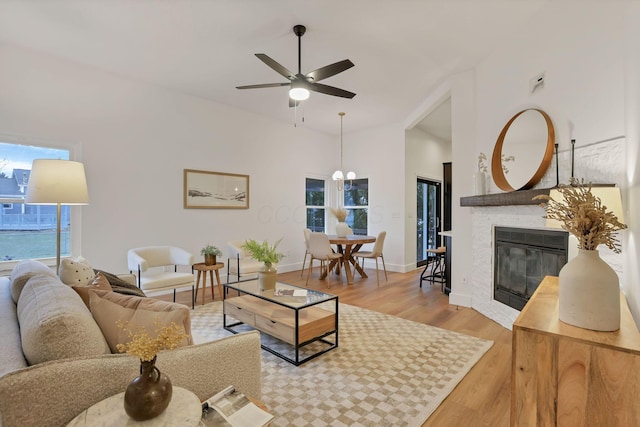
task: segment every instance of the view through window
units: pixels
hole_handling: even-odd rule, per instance
[[[326,204],[326,187],[325,180],[321,179],[306,178],[305,193],[306,217],[306,227],[310,229],[314,232],[325,232]]]
[[[56,206],[44,205],[29,205],[24,202],[33,159],[56,159],[69,160],[69,150],[0,142],[0,202],[2,206],[0,210],[0,261],[6,261],[39,258],[56,257]],[[61,206],[61,256],[70,255],[70,206]]]
[[[344,206],[349,212],[346,222],[356,235],[367,235],[368,229],[368,179],[355,179],[344,182]]]

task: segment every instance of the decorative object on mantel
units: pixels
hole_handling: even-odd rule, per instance
[[[478,171],[473,175],[474,189],[474,195],[482,195],[486,194],[486,190],[487,176],[488,169],[484,162],[487,160],[486,153],[481,152],[478,157]]]
[[[217,262],[217,256],[222,256],[222,251],[218,248],[209,244],[201,249],[201,253],[204,257],[205,265],[215,265]]]
[[[615,271],[604,261],[600,258],[597,248],[602,243],[617,254],[621,252],[617,231],[627,228],[623,221],[620,191],[617,187],[598,187],[592,188],[591,184],[586,185],[573,177],[570,185],[562,185],[552,190],[549,196],[541,195],[534,198],[548,201],[543,206],[546,210],[547,226],[558,228],[558,224],[578,239],[578,255],[564,266],[559,273],[559,317],[561,321],[579,327],[599,331],[614,331],[620,328],[620,295],[619,280]]]
[[[350,232],[350,228],[345,221],[348,215],[348,211],[343,208],[339,207],[337,208],[330,208],[330,212],[335,216],[338,221],[336,225],[336,235],[339,237],[346,237]]]
[[[258,282],[261,290],[266,290],[275,289],[277,270],[275,266],[284,256],[284,254],[278,252],[277,248],[282,239],[277,240],[272,246],[266,240],[260,243],[255,240],[251,239],[244,242],[243,248],[250,253],[251,257],[259,261],[265,263],[263,267],[258,273]]]
[[[140,374],[128,385],[124,395],[124,409],[131,418],[137,421],[149,420],[161,414],[169,405],[172,395],[172,385],[170,379],[155,366],[158,351],[163,350],[171,350],[177,348],[179,343],[186,337],[181,327],[174,323],[163,326],[156,325],[157,329],[155,336],[151,336],[145,328],[139,327],[132,329],[127,322],[116,321],[117,327],[129,333],[130,341],[125,344],[117,344],[118,351],[127,353],[139,357],[141,362]]]
[[[544,111],[537,109],[526,109],[513,116],[503,128],[494,147],[491,164],[492,177],[497,187],[504,191],[525,190],[530,189],[539,182],[549,167],[553,156],[555,137],[554,128],[550,118]],[[511,169],[513,173],[506,180],[505,173],[509,171],[505,165],[505,161],[514,161],[514,165]]]

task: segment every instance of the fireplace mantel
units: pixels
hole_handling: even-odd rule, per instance
[[[553,188],[543,188],[539,189],[520,190],[509,192],[474,196],[460,197],[460,207],[504,206],[515,205],[539,205],[544,202],[541,200],[533,200],[533,197],[540,195],[548,195]],[[615,187],[616,184],[601,183],[603,184],[590,184],[594,187]]]
[[[465,207],[492,206],[525,205],[539,205],[544,201],[538,200],[533,200],[533,197],[540,195],[549,195],[551,188],[542,189],[520,190],[516,191],[484,195],[461,197],[460,200],[460,206]]]

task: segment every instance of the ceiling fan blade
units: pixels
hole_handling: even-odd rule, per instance
[[[322,84],[316,83],[310,83],[306,86],[309,90],[329,95],[347,98],[352,99],[356,94],[342,89]]]
[[[313,79],[314,83],[337,74],[346,70],[354,66],[354,64],[350,60],[346,59],[320,68],[310,72],[305,75],[305,77]]]
[[[290,83],[270,83],[266,84],[260,84],[252,85],[238,86],[235,88],[240,89],[249,89],[262,88],[279,87],[286,86],[290,86]]]
[[[295,74],[290,71],[286,68],[265,54],[259,53],[254,55],[262,61],[268,66],[281,75],[290,80],[295,79]]]

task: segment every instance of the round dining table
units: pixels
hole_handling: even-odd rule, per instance
[[[350,235],[343,237],[339,237],[336,235],[328,235],[330,243],[336,245],[338,251],[342,256],[343,264],[348,284],[353,284],[354,280],[354,272],[357,271],[361,277],[367,278],[368,277],[363,268],[360,266],[355,258],[355,254],[359,251],[362,245],[376,242],[376,236]],[[326,277],[327,271],[331,271],[335,266],[337,260],[332,260],[327,269],[322,273],[321,278],[322,279]]]

